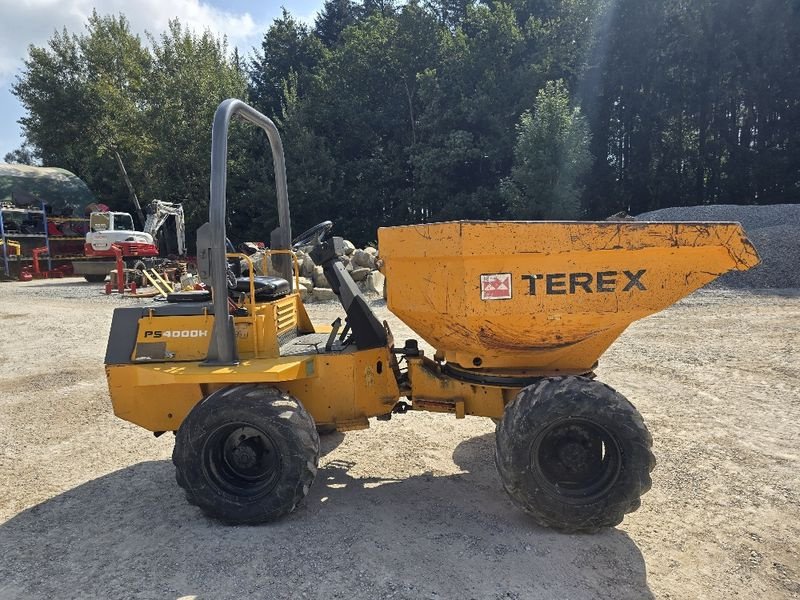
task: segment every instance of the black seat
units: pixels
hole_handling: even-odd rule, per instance
[[[192,290],[188,291],[172,292],[167,295],[167,303],[185,303],[210,302],[212,298],[210,290]]]
[[[255,276],[254,280],[255,300],[267,301],[279,299],[289,294],[290,290],[289,282],[283,278],[272,276]],[[236,279],[236,285],[235,290],[239,292],[249,293],[250,289],[250,281],[249,277],[240,277]]]

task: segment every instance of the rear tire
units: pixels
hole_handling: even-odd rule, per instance
[[[253,384],[231,386],[214,392],[195,406],[178,429],[173,455],[177,482],[186,492],[187,500],[209,516],[232,524],[254,524],[275,520],[293,511],[307,494],[316,474],[319,457],[319,438],[312,418],[297,399],[276,389]]]
[[[650,473],[655,466],[655,458],[651,452],[652,438],[636,408],[620,394],[605,384],[582,377],[561,377],[544,379],[523,389],[507,407],[496,431],[496,464],[504,487],[514,502],[542,525],[570,532],[591,531],[618,525],[626,514],[640,508],[640,497],[651,488]]]
[[[143,260],[139,259],[129,259],[125,261],[127,269],[136,270],[142,272],[147,269],[147,265]]]

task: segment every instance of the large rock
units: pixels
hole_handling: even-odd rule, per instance
[[[331,288],[324,274],[322,267],[316,266],[313,271],[312,280],[315,288],[319,287],[322,288]]]
[[[368,267],[357,267],[352,269],[351,274],[353,280],[357,282],[365,280],[369,275],[371,271]]]
[[[255,274],[261,276],[273,276],[276,274],[274,270],[271,258],[267,256],[267,250],[259,250],[259,251],[249,256],[254,268]],[[242,273],[248,272],[250,267],[250,262],[243,259],[239,261]]]
[[[305,255],[302,260],[302,264],[300,266],[300,275],[304,277],[312,277],[316,266],[313,260],[309,255]]]
[[[364,248],[364,252],[366,252],[374,257],[378,256],[378,250],[373,247],[369,246]]]
[[[364,250],[356,249],[351,256],[351,263],[356,267],[362,267],[371,269],[375,269],[375,259],[374,255]]]
[[[311,292],[313,300],[322,302],[336,300],[337,297],[333,289],[317,287]]]
[[[299,284],[300,288],[303,288],[309,291],[313,289],[314,285],[311,279],[306,277],[299,277]]]
[[[380,295],[382,298],[384,294],[384,288],[385,278],[383,274],[378,271],[371,271],[366,279],[366,286],[368,291]]]
[[[348,240],[343,240],[344,252],[347,256],[351,255],[355,250],[356,249],[354,244]]]

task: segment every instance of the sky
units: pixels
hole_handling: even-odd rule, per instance
[[[209,29],[218,34],[227,34],[230,45],[238,47],[242,55],[248,55],[254,47],[259,45],[264,32],[284,6],[298,19],[311,23],[324,0],[170,0],[0,0],[0,163],[4,155],[22,145],[21,131],[17,121],[23,114],[23,109],[11,92],[10,86],[21,69],[30,44],[44,46],[55,30],[66,27],[69,31],[79,33],[84,31],[87,18],[95,8],[99,14],[113,14],[124,13],[137,33],[147,31],[156,34],[164,30],[169,20],[178,17],[183,24],[198,30]]]

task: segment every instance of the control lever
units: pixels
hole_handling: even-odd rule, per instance
[[[342,322],[340,317],[337,317],[332,324],[332,329],[328,339],[325,346],[325,350],[329,352],[331,351]]]
[[[345,325],[339,337],[339,341],[343,343],[347,335],[350,331],[351,327],[349,322],[346,318],[345,323]]]

